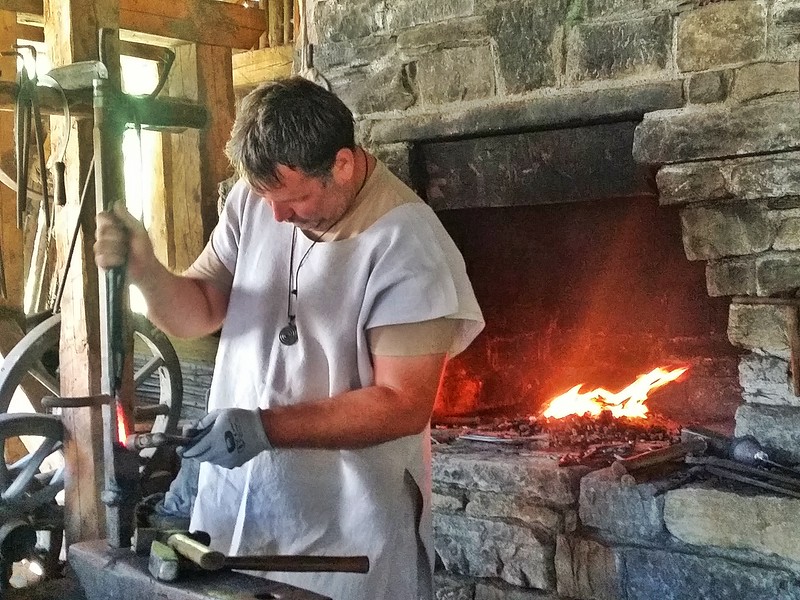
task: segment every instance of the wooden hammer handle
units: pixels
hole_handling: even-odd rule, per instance
[[[233,569],[283,572],[341,572],[366,573],[369,569],[369,560],[367,556],[344,556],[273,555],[269,556],[235,556],[225,558],[224,567]]]
[[[219,570],[225,566],[225,556],[220,552],[211,549],[207,546],[182,533],[177,533],[169,536],[167,541],[167,545],[175,550],[180,555],[206,570]]]

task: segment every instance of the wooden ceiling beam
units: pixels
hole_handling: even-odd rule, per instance
[[[259,38],[266,29],[265,11],[258,8],[245,8],[241,5],[213,0],[171,0],[167,2],[160,0],[120,0],[120,25],[122,38],[168,46],[189,42],[238,49],[248,49],[257,47]],[[38,17],[41,23],[43,12],[43,0],[1,0],[0,9]]]

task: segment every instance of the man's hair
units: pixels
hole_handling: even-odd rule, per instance
[[[226,146],[226,153],[237,173],[254,188],[271,188],[279,184],[277,168],[281,165],[300,170],[310,176],[325,177],[329,175],[337,153],[341,148],[355,148],[353,114],[337,96],[300,76],[264,83],[251,92],[242,100],[232,131],[231,138]]]

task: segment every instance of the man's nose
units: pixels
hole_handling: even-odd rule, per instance
[[[277,203],[272,202],[274,203],[270,203],[273,213],[275,220],[279,222],[283,222],[289,220],[294,216],[294,212],[290,207],[286,206],[282,206]]]

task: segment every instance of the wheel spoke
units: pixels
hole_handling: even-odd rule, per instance
[[[154,356],[134,374],[134,387],[138,388],[142,382],[146,380],[162,366],[166,363],[163,358],[159,356]]]
[[[32,368],[28,372],[38,381],[52,394],[56,396],[60,396],[60,386],[57,379],[42,369],[38,368]]]
[[[13,499],[24,491],[29,486],[44,460],[53,453],[60,441],[51,439],[44,439],[35,452],[31,455],[31,459],[27,461],[23,469],[18,473],[13,482],[2,494],[2,500],[8,501]]]

